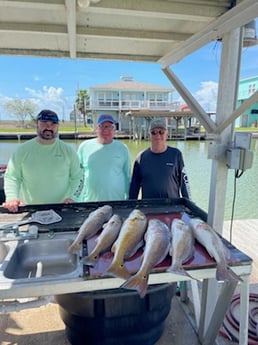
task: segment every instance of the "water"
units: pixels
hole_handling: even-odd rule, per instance
[[[231,219],[234,195],[234,190],[236,194],[234,210],[234,219],[258,219],[258,195],[257,191],[258,187],[258,139],[252,139],[251,148],[254,154],[253,164],[252,168],[245,171],[241,177],[235,180],[234,174],[234,170],[229,168],[226,195],[225,220]],[[192,199],[199,207],[206,211],[208,210],[210,183],[211,165],[212,161],[207,159],[208,141],[169,141],[168,144],[176,147],[182,151],[191,187]],[[16,149],[20,142],[14,141],[2,141],[0,144],[0,163],[6,163],[11,155]],[[122,140],[128,146],[131,153],[132,164],[137,154],[137,153],[150,146],[148,141],[140,141]],[[67,141],[76,149],[82,141]],[[234,189],[234,185],[237,187]]]

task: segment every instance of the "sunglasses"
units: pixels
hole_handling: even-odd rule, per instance
[[[160,135],[164,135],[165,134],[165,130],[154,130],[150,132],[152,136],[153,134],[154,136],[158,134]]]
[[[103,130],[105,129],[108,130],[112,130],[116,127],[113,125],[99,125],[98,127]]]

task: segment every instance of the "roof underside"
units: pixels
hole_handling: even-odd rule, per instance
[[[177,61],[206,44],[221,37],[223,33],[245,24],[258,15],[258,4],[256,0],[248,0],[238,1],[235,7],[235,1],[217,0],[158,0],[55,0],[36,0],[32,1],[20,0],[0,1],[0,55],[20,55],[90,59],[158,62],[165,67]]]

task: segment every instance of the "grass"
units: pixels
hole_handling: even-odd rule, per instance
[[[35,132],[35,128],[33,124],[29,123],[25,126],[27,127],[22,127],[17,125],[17,122],[13,121],[0,121],[0,133],[21,133],[19,132],[28,133]],[[66,122],[64,123],[60,122],[59,127],[59,132],[75,132],[75,128],[74,123],[70,122]],[[93,128],[91,127],[77,126],[77,132],[89,132],[93,131]]]
[[[13,121],[0,121],[0,133],[18,133],[22,132],[27,133],[35,132],[35,128],[33,124],[29,123],[27,124],[26,128],[18,126],[17,127],[17,122]],[[59,132],[75,132],[75,126],[73,122],[60,122],[59,127]],[[258,132],[258,127],[238,127],[240,128],[235,128],[235,131],[248,132]],[[77,132],[81,133],[94,131],[92,127],[77,126]],[[203,128],[201,131],[205,131]],[[179,129],[181,128],[180,126]]]

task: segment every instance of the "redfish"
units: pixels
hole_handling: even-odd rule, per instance
[[[182,265],[192,257],[194,253],[194,237],[192,229],[185,223],[180,219],[175,218],[172,223],[171,226],[172,241],[171,246],[169,253],[172,258],[172,262],[170,267],[166,270],[169,272],[180,275],[189,276],[189,274],[183,269]]]
[[[138,291],[141,298],[142,298],[146,295],[148,283],[149,275],[152,269],[158,264],[163,261],[168,254],[171,242],[171,236],[169,228],[166,224],[161,221],[157,219],[150,219],[149,221],[147,230],[144,237],[145,245],[142,259],[142,263],[137,273],[129,278],[121,287]]]
[[[110,251],[114,253],[114,257],[110,266],[107,271],[108,274],[122,278],[127,279],[131,276],[124,264],[124,260],[135,254],[140,247],[143,243],[143,237],[146,229],[147,223],[147,219],[144,213],[137,209],[134,209],[129,215],[124,222],[120,231],[119,235],[112,247]]]
[[[91,252],[88,256],[84,257],[83,262],[85,264],[91,265],[94,266],[97,264],[100,254],[106,251],[111,248],[112,245],[117,238],[119,234],[120,230],[122,226],[123,220],[121,216],[117,214],[114,214],[110,219],[108,222],[103,225],[103,229],[99,236],[97,237],[95,246]]]
[[[229,253],[227,249],[223,243],[222,240],[213,228],[199,218],[192,218],[189,222],[190,226],[193,230],[194,235],[198,242],[203,245],[209,254],[217,263],[216,278],[218,281],[222,281],[227,280],[225,281],[234,280],[241,281],[241,278],[236,275],[228,266],[228,259]]]
[[[78,231],[78,234],[74,241],[70,246],[68,249],[71,252],[75,252],[80,250],[81,246],[82,243],[84,239],[88,239],[99,231],[104,223],[108,221],[111,217],[113,212],[112,207],[108,205],[104,205],[104,206],[98,208],[90,213],[81,226]]]

